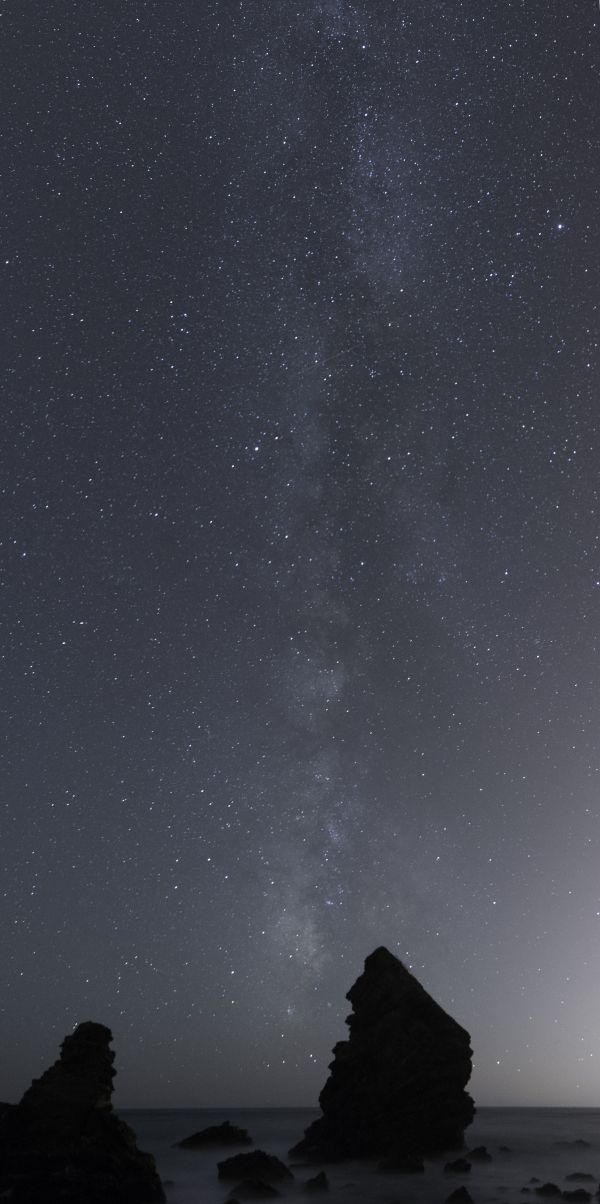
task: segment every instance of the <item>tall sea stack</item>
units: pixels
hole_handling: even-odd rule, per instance
[[[111,1031],[100,1023],[84,1022],[62,1042],[60,1058],[39,1079],[35,1078],[19,1104],[6,1107],[0,1118],[0,1194],[15,1204],[119,1204],[163,1204],[165,1196],[152,1156],[138,1150],[134,1133],[113,1111],[111,1102],[114,1054],[110,1048]]]
[[[319,1098],[323,1115],[310,1126],[290,1155],[318,1159],[354,1157],[424,1155],[464,1146],[464,1129],[472,1122],[475,1109],[471,1098],[464,1090],[472,1070],[470,1035],[430,997],[413,975],[383,946],[366,958],[364,971],[346,995],[354,1010],[347,1020],[350,1031],[348,1040],[336,1044],[330,1074]]]

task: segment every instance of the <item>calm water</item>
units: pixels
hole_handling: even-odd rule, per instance
[[[368,1165],[350,1162],[325,1166],[331,1185],[329,1196],[317,1197],[337,1204],[442,1204],[455,1188],[465,1183],[476,1204],[526,1204],[545,1204],[538,1196],[520,1191],[532,1176],[557,1183],[562,1190],[584,1187],[595,1194],[599,1183],[566,1182],[566,1174],[580,1170],[600,1178],[600,1109],[509,1109],[481,1108],[467,1134],[467,1146],[486,1145],[494,1160],[488,1164],[473,1164],[470,1175],[449,1175],[442,1170],[445,1159],[427,1160],[425,1174],[410,1176],[380,1173]],[[202,1110],[172,1111],[123,1111],[122,1116],[136,1132],[140,1148],[153,1153],[163,1181],[173,1181],[166,1189],[169,1204],[223,1204],[232,1189],[217,1180],[216,1162],[238,1150],[186,1151],[172,1148],[173,1143],[204,1127],[227,1119],[248,1129],[256,1147],[277,1155],[289,1164],[287,1152],[318,1112],[302,1109],[261,1110]],[[318,1166],[294,1169],[297,1184],[281,1191],[290,1204],[308,1199],[299,1190],[301,1183],[322,1168]],[[589,1142],[589,1149],[564,1145],[577,1140]],[[500,1152],[499,1146],[509,1146],[509,1153]]]

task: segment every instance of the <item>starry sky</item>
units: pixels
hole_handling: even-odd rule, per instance
[[[600,16],[596,0],[276,0],[92,0],[57,0],[30,13],[16,0],[3,0],[3,66],[1,563],[2,573],[2,999],[3,1097],[16,1100],[76,1022],[93,1018],[113,1028],[121,1106],[314,1104],[349,1007],[344,997],[373,947],[385,943],[471,1034],[476,1059],[471,1089],[478,1104],[600,1104],[600,531],[599,510]]]

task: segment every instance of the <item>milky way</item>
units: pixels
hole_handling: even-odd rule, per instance
[[[15,4],[4,5],[6,168],[3,206],[3,834],[5,899],[0,921],[7,985],[1,1007],[7,1098],[17,1098],[74,1023],[90,1018],[111,1025],[117,1050],[119,1103],[144,1105],[313,1104],[348,1009],[344,996],[374,945],[387,944],[473,1036],[477,1102],[598,1104],[600,1047],[599,720],[600,552],[598,523],[600,16],[592,0],[389,0],[268,5],[240,2],[84,6],[64,0],[30,17]]]

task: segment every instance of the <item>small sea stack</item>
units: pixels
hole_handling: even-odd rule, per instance
[[[469,1034],[433,1000],[406,967],[383,946],[366,958],[364,971],[346,995],[354,1010],[348,1018],[349,1038],[334,1046],[330,1075],[318,1099],[323,1113],[306,1131],[304,1137],[290,1152],[290,1156],[318,1160],[380,1156],[397,1157],[438,1153],[454,1148],[464,1148],[464,1129],[471,1123],[475,1111],[473,1101],[465,1090],[472,1068]]]
[[[254,1150],[249,1153],[236,1155],[217,1163],[218,1175],[220,1179],[236,1179],[267,1182],[271,1183],[286,1180],[294,1180],[293,1174],[280,1159],[261,1150]]]
[[[138,1150],[134,1133],[113,1111],[111,1104],[114,1054],[110,1048],[112,1035],[109,1029],[98,1023],[84,1022],[62,1042],[60,1058],[38,1079],[34,1079],[19,1104],[5,1110],[0,1118],[0,1194],[15,1204],[107,1204],[164,1204],[165,1194],[152,1156]]]
[[[218,1125],[210,1126],[191,1135],[174,1144],[179,1148],[193,1150],[215,1147],[252,1145],[253,1141],[247,1130],[231,1124],[228,1120]]]

